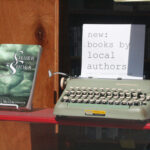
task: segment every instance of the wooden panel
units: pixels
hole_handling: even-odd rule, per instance
[[[31,150],[31,144],[30,131],[30,127],[28,123],[11,122],[2,122],[1,120],[0,125],[0,149],[3,150]]]
[[[53,107],[54,103],[54,92],[58,90],[58,77],[49,79],[48,76],[48,69],[51,69],[53,71],[58,71],[58,0],[0,0],[0,43],[9,43],[32,44],[38,44],[42,45],[43,49],[40,62],[39,69],[37,76],[36,84],[35,88],[34,93],[33,103],[35,108]]]
[[[48,74],[48,69],[51,69],[54,73],[54,71],[58,71],[58,9],[59,5],[58,4],[58,0],[0,0],[0,43],[29,44],[38,44],[42,45],[43,49],[39,66],[33,98],[33,102],[34,108],[39,108],[54,107],[54,97],[57,97],[58,87],[58,77],[53,78],[49,79]],[[35,149],[32,144],[37,141],[36,133],[39,129],[37,124],[36,130],[33,130],[29,123],[9,122],[0,122],[0,132],[1,130],[0,139],[0,149],[7,150],[26,150]],[[41,129],[40,135],[43,135],[46,130]],[[36,136],[32,136],[31,140],[31,134]],[[31,133],[29,132],[31,128]],[[45,139],[47,135],[45,134]]]
[[[57,150],[58,148],[57,138],[58,138],[54,131],[55,131],[55,125],[45,124],[38,124],[32,123],[31,126],[31,136],[32,146],[32,150]]]

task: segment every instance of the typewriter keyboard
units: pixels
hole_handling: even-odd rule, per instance
[[[129,90],[112,88],[113,89],[107,88],[94,88],[88,87],[90,88],[82,87],[71,87],[66,90],[61,100],[61,102],[76,103],[82,103],[97,104],[101,104],[120,105],[147,105],[148,101],[150,101],[150,95],[148,95],[145,93],[143,93],[141,89],[133,89]]]

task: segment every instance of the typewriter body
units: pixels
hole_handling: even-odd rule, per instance
[[[112,119],[135,120],[146,120],[150,119],[150,80],[126,80],[106,79],[84,78],[68,78],[66,81],[66,86],[55,107],[54,112],[55,115],[61,117],[75,117],[102,118]]]

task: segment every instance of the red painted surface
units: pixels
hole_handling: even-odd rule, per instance
[[[54,115],[53,114],[53,109],[40,109],[42,110],[37,110],[30,112],[9,111],[0,111],[0,120],[17,121],[31,122],[56,124],[64,125],[79,126],[86,126],[101,127],[116,128],[120,128],[137,129],[142,129],[150,130],[150,123],[144,123],[128,121],[119,121],[101,120],[97,121],[91,120],[78,120],[80,119],[73,120],[75,119],[67,120],[63,120],[63,119],[58,121],[56,120]]]

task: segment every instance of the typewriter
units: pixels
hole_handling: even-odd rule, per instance
[[[58,117],[68,117],[101,118],[115,119],[132,120],[140,120],[142,121],[150,119],[150,80],[126,80],[106,79],[84,78],[67,78],[65,82],[66,86],[56,105],[54,109],[54,114]]]

